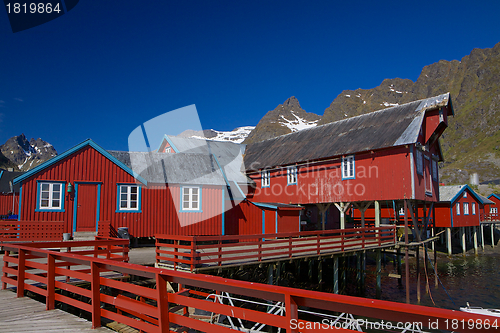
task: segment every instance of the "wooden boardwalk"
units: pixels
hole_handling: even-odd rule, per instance
[[[0,332],[5,333],[24,333],[31,332],[35,333],[52,332],[87,332],[91,333],[106,332],[114,332],[104,327],[96,329],[91,328],[91,322],[58,309],[46,311],[44,304],[28,297],[16,298],[16,293],[10,290],[0,290]]]

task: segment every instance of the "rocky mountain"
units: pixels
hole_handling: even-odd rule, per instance
[[[8,139],[6,143],[0,146],[0,153],[9,161],[4,165],[0,164],[0,168],[6,169],[11,168],[18,171],[26,171],[57,155],[55,148],[50,144],[39,138],[35,140],[35,139],[28,140],[24,134]]]
[[[253,131],[251,132],[243,143],[248,144],[248,143],[257,142],[304,129],[316,126],[321,117],[313,113],[309,113],[302,109],[297,99],[293,96],[286,100],[283,104],[278,105],[274,110],[267,112],[265,116],[261,119]]]
[[[180,137],[190,138],[189,137],[219,141],[228,141],[236,143],[242,143],[246,139],[249,134],[255,127],[253,126],[246,126],[242,127],[239,127],[231,131],[219,131],[211,129],[209,130],[196,131],[192,130],[187,130],[178,135]]]
[[[441,180],[446,183],[465,183],[469,181],[469,173],[478,172],[481,181],[500,179],[500,42],[491,49],[475,49],[459,61],[441,61],[424,67],[416,82],[406,79],[385,79],[380,86],[370,89],[346,90],[339,94],[325,111],[320,123],[322,124],[373,111],[387,107],[441,94],[447,92],[451,92],[455,115],[449,121],[449,128],[444,132],[441,142],[444,154],[445,161],[440,170]]]

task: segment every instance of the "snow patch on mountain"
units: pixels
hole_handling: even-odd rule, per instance
[[[291,111],[292,115],[296,118],[291,120],[290,120],[286,118],[282,115],[280,116],[283,121],[278,122],[283,126],[288,127],[291,131],[292,132],[296,132],[304,129],[311,128],[317,126],[318,120],[312,121],[308,121],[296,115],[294,111],[292,109]]]
[[[255,127],[253,126],[242,126],[244,127],[239,127],[231,131],[224,131],[210,130],[211,133],[210,136],[194,135],[190,136],[193,138],[203,139],[217,141],[227,141],[237,143],[242,143],[250,133]]]

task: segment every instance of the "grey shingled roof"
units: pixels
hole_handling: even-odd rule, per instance
[[[483,202],[483,204],[488,205],[497,204],[493,201],[492,201],[485,197],[479,194],[477,194],[479,197]]]
[[[416,143],[422,124],[425,111],[431,109],[448,105],[452,109],[450,96],[448,92],[442,95],[397,106],[300,131],[260,142],[248,145],[245,154],[245,163],[247,170],[286,165],[299,162],[312,161],[337,156],[378,149]]]
[[[448,186],[439,186],[439,198],[441,202],[451,202],[451,200],[467,185],[450,185]]]
[[[15,172],[3,170],[0,170],[1,171],[3,171],[2,175],[0,178],[0,193],[10,193],[14,192],[18,193],[19,191],[20,185],[18,184],[12,185],[11,183],[14,178],[23,174],[25,172]]]

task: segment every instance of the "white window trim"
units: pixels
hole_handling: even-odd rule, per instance
[[[342,157],[341,167],[342,171],[342,179],[355,179],[355,155],[350,155],[348,156]]]
[[[65,197],[64,188],[65,190],[64,182],[58,182],[42,181],[38,183],[38,198],[37,207],[36,211],[64,211],[64,203]],[[42,185],[48,185],[49,187],[48,191],[49,195],[46,199],[43,198],[42,189]],[[48,206],[42,206],[42,200],[48,200]],[[53,200],[59,200],[59,206],[53,206]],[[56,193],[59,192],[59,199],[54,199],[54,193]],[[54,185],[59,185],[59,191],[54,191]]]
[[[469,215],[469,204],[468,202],[464,202],[463,204],[464,208],[464,215]]]
[[[268,170],[262,170],[261,173],[261,186],[262,188],[266,187],[270,187],[270,171]]]
[[[287,168],[287,185],[296,185],[297,183],[297,167],[295,166],[290,166],[288,167]]]
[[[198,186],[182,186],[181,191],[181,212],[202,212],[201,204],[202,206],[202,187]],[[193,192],[196,188],[197,192],[195,195]],[[189,199],[185,200],[185,195],[187,195]],[[187,207],[185,207],[184,203],[188,203]],[[196,208],[194,204],[194,203],[196,203]],[[196,200],[195,198],[196,195]]]
[[[498,208],[496,207],[491,207],[490,210],[490,214],[497,214],[498,212]]]
[[[141,203],[141,186],[134,184],[118,184],[117,195],[118,195],[117,202],[117,212],[139,212]],[[138,197],[134,200],[132,198],[132,191],[131,191],[133,187],[137,188],[137,193],[135,193]],[[127,196],[125,200],[122,200],[122,194],[126,194]],[[122,193],[122,189],[127,188],[126,193]],[[134,201],[136,202],[136,207],[131,207]],[[122,207],[122,202],[126,202],[126,207]]]
[[[459,215],[460,215],[460,202],[457,202],[456,205],[456,214]]]
[[[464,192],[463,194],[463,198],[467,198],[467,192]]]
[[[472,215],[476,215],[476,206],[474,202],[472,204],[471,202],[472,210],[471,208],[472,212]]]
[[[165,153],[171,153],[172,151],[171,152],[172,148],[170,147],[166,147],[165,149]]]

